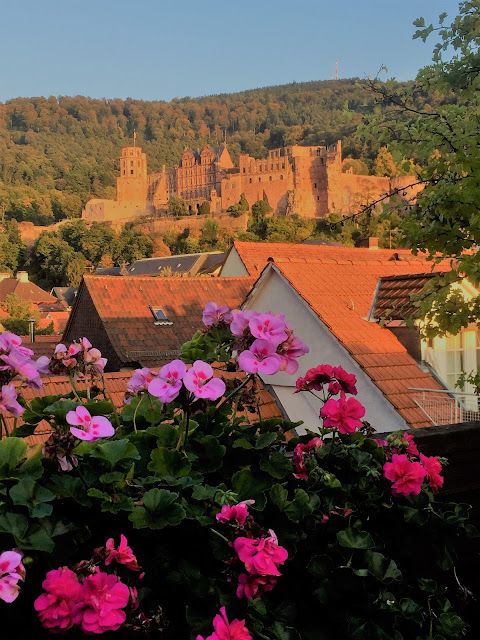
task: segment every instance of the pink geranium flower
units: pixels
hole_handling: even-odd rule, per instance
[[[365,415],[365,407],[354,398],[346,399],[345,395],[344,392],[338,400],[331,398],[323,405],[320,414],[324,421],[324,427],[329,428],[337,428],[341,434],[352,434],[362,426],[360,419]]]
[[[241,311],[239,310],[233,310],[232,313],[232,320],[230,324],[230,330],[233,335],[240,338],[244,335],[245,331],[249,328],[249,323],[251,319],[259,314],[252,310]]]
[[[389,480],[393,482],[392,491],[394,495],[417,495],[420,493],[422,484],[427,471],[420,463],[409,460],[406,455],[393,454],[391,462],[384,463],[384,476]]]
[[[217,522],[225,524],[233,524],[237,526],[243,527],[244,524],[248,515],[248,505],[254,503],[254,500],[248,500],[232,506],[228,505],[223,505],[221,511],[216,516]]]
[[[304,377],[297,378],[296,385],[296,393],[305,390],[317,390],[319,391],[323,389],[324,384],[328,383],[332,380],[333,374],[333,367],[327,364],[324,364],[308,370]]]
[[[17,352],[26,357],[30,357],[34,355],[34,352],[30,349],[22,345],[22,338],[14,333],[9,332],[5,332],[0,335],[0,350],[9,353],[13,350]]]
[[[252,334],[255,338],[263,339],[268,341],[276,347],[283,342],[287,340],[288,336],[286,332],[286,324],[283,316],[280,317],[269,312],[261,314],[258,314],[252,317],[249,322],[249,327]]]
[[[44,627],[53,631],[64,631],[68,629],[73,625],[72,613],[73,606],[80,601],[82,597],[82,586],[79,582],[75,573],[66,567],[62,567],[48,572],[42,586],[46,593],[41,594],[34,602],[34,608],[38,613],[40,621]]]
[[[238,357],[238,365],[241,370],[251,374],[262,373],[266,375],[271,375],[277,373],[280,369],[282,362],[281,358],[276,352],[277,345],[265,339],[257,339],[252,344],[249,349],[240,353]]]
[[[148,368],[143,368],[141,369],[136,369],[133,375],[127,384],[127,391],[135,395],[143,392],[147,390],[149,384],[152,380],[156,378],[157,374]]]
[[[231,322],[232,316],[227,306],[219,306],[214,302],[208,302],[203,311],[202,320],[205,326],[210,327],[215,325],[222,321],[226,323]]]
[[[236,591],[237,597],[251,599],[261,597],[265,592],[270,591],[274,588],[277,582],[277,578],[269,575],[265,576],[246,574],[244,573],[239,575],[238,579],[239,583]]]
[[[341,366],[338,366],[333,368],[333,377],[336,379],[342,390],[353,395],[357,394],[356,384],[357,380],[355,375],[347,373]]]
[[[18,403],[17,398],[17,394],[15,388],[13,384],[2,386],[0,394],[0,413],[4,415],[8,413],[12,415],[16,418],[20,417],[24,411],[24,408]]]
[[[312,452],[324,445],[322,439],[318,437],[315,437],[305,444],[301,443],[296,446],[293,453],[292,460],[294,467],[294,476],[298,479],[308,479],[307,469],[305,465],[305,457],[311,457]]]
[[[10,370],[13,375],[17,376],[23,380],[27,386],[37,389],[42,389],[42,382],[38,371],[33,361],[27,356],[22,355],[20,352],[12,350],[9,355],[4,355],[0,356],[5,364],[5,366],[0,367],[3,370]]]
[[[101,352],[96,348],[92,348],[85,353],[85,362],[91,365],[95,369],[97,373],[103,375],[105,367],[107,363],[107,359],[101,356]]]
[[[126,614],[123,609],[127,606],[130,598],[130,591],[127,585],[123,584],[116,575],[110,575],[99,571],[96,573],[88,576],[83,583],[82,601],[73,606],[72,616],[74,624],[79,625],[84,632],[96,634],[118,630],[126,619]]]
[[[404,432],[402,439],[403,441],[407,441],[408,443],[407,454],[414,456],[418,456],[419,452],[417,447],[414,441],[414,436],[410,434],[407,433],[409,432]]]
[[[442,466],[440,462],[438,457],[427,457],[420,453],[420,460],[426,472],[427,477],[429,482],[429,486],[432,488],[434,493],[438,493],[438,490],[442,487],[444,482],[444,478],[439,474],[442,470]]]
[[[110,565],[115,560],[117,563],[122,564],[133,571],[139,571],[140,569],[136,558],[128,544],[126,537],[122,533],[120,536],[120,545],[115,550],[113,538],[108,539],[106,545],[107,553],[107,557],[105,561],[106,566]]]
[[[183,382],[186,388],[197,398],[215,400],[221,397],[225,392],[225,383],[220,378],[212,378],[213,374],[213,368],[208,364],[198,359],[189,370],[184,374]]]
[[[20,590],[18,583],[19,580],[23,580],[25,575],[25,570],[22,563],[22,556],[19,552],[13,551],[4,551],[0,556],[0,597],[4,602],[11,603],[17,598]]]
[[[291,334],[287,340],[281,346],[281,350],[279,354],[282,361],[281,369],[292,375],[297,372],[299,365],[297,359],[309,352],[309,348],[297,337]]]
[[[78,406],[75,411],[69,411],[66,416],[67,423],[71,425],[70,432],[75,436],[82,440],[94,442],[100,438],[113,436],[115,431],[112,425],[108,419],[102,416],[96,416],[92,417],[87,409],[83,406]]]
[[[215,630],[213,634],[207,637],[206,640],[252,640],[252,638],[245,626],[245,621],[236,619],[230,623],[228,620],[225,607],[220,608],[220,615],[216,615],[213,621],[213,625]],[[198,635],[196,640],[204,640],[202,636]]]
[[[279,576],[278,565],[283,564],[288,556],[288,552],[283,547],[279,546],[276,536],[272,530],[270,530],[270,536],[265,538],[254,539],[243,537],[238,537],[234,542],[234,548],[240,559],[245,565],[247,571],[252,574]]]
[[[176,359],[162,367],[158,375],[148,385],[148,389],[149,393],[159,398],[161,402],[168,403],[172,401],[179,395],[182,385],[182,380],[186,373],[186,365],[182,360]]]

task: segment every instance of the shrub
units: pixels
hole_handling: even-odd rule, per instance
[[[262,419],[258,411],[259,374],[297,373],[299,357],[308,350],[280,315],[232,311],[209,302],[204,313],[204,327],[182,349],[181,357],[157,371],[138,369],[129,382],[125,406],[117,413],[103,382],[104,357],[85,339],[68,347],[59,344],[51,360],[40,358],[35,364],[19,339],[7,333],[0,337],[1,356],[6,365],[0,399],[0,418],[4,429],[8,412],[24,422],[0,442],[0,551],[0,592],[3,627],[16,629],[16,638],[48,637],[48,630],[93,633],[110,631],[120,637],[185,638],[211,634],[212,618],[215,631],[211,638],[301,640],[340,638],[393,640],[461,637],[466,626],[455,610],[454,592],[449,586],[457,544],[472,534],[466,505],[435,502],[435,493],[442,487],[442,460],[419,453],[410,433],[400,433],[376,440],[356,394],[356,378],[339,367],[320,365],[298,380],[296,391],[317,396],[322,422],[304,437],[287,439],[296,425],[277,418]],[[19,377],[29,386],[40,386],[39,370],[67,374],[73,386],[69,394],[22,400],[12,382]],[[24,441],[42,422],[53,430],[44,447]],[[224,370],[238,372],[223,381]]]

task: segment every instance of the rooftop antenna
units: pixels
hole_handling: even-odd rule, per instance
[[[336,59],[335,62],[335,78],[336,80],[340,79],[338,77],[338,59]]]

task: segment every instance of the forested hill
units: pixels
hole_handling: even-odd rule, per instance
[[[175,99],[169,102],[113,99],[101,100],[82,97],[17,98],[0,105],[0,213],[5,213],[7,219],[30,220],[39,224],[48,224],[55,219],[78,216],[83,205],[89,197],[114,197],[120,147],[131,144],[134,128],[137,133],[137,142],[147,154],[149,171],[159,170],[163,164],[175,167],[185,147],[200,147],[205,143],[218,143],[226,137],[233,157],[244,151],[256,157],[266,156],[268,149],[294,143],[309,144],[329,144],[339,138],[344,140],[344,154],[371,160],[375,150],[361,148],[352,137],[364,111],[371,109],[372,99],[368,92],[358,88],[358,80],[347,80],[313,81],[198,98]]]

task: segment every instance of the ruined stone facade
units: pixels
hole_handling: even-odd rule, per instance
[[[294,145],[269,151],[267,159],[256,159],[246,154],[240,155],[238,167],[234,165],[226,144],[215,147],[206,145],[202,150],[185,150],[177,169],[167,169],[148,175],[146,157],[138,146],[123,148],[120,160],[120,175],[117,179],[117,196],[115,201],[95,199],[89,200],[82,215],[88,220],[116,220],[160,213],[166,210],[170,196],[178,196],[185,200],[193,212],[205,201],[210,202],[212,212],[219,213],[238,203],[243,192],[250,205],[259,200],[267,200],[277,215],[296,213],[307,218],[321,218],[334,212],[346,215],[359,210],[362,205],[380,198],[395,189],[403,189],[416,180],[410,176],[396,178],[356,175],[350,172],[342,172],[341,140],[328,147]],[[417,194],[410,189],[398,195],[409,200]]]

